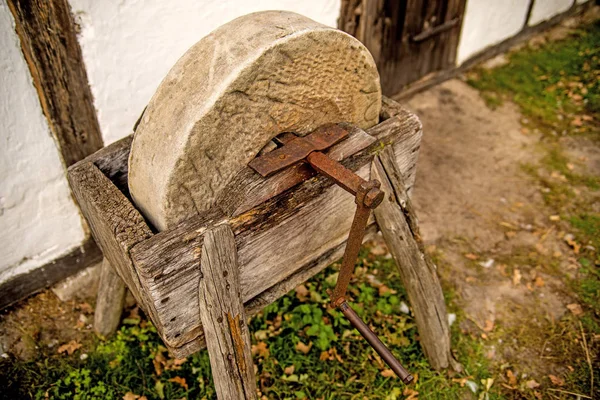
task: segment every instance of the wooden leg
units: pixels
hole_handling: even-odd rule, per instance
[[[220,225],[205,233],[202,250],[199,292],[199,309],[209,354],[213,377],[218,398],[222,400],[256,399],[256,383],[250,345],[250,339],[245,312],[241,297],[237,251],[233,233],[229,225]]]
[[[118,328],[125,301],[126,291],[126,287],[124,282],[116,273],[106,258],[103,258],[102,268],[96,304],[94,322],[94,329],[99,336],[104,337],[108,337],[114,333]]]
[[[422,347],[432,367],[438,370],[450,367],[457,371],[461,370],[461,365],[452,357],[450,345],[450,334],[443,294],[435,266],[425,251],[420,235],[416,217],[405,188],[403,178],[397,164],[392,150],[388,147],[375,158],[371,167],[371,178],[378,179],[382,185],[381,189],[386,193],[386,198],[374,212],[377,223],[395,260],[408,295],[408,299],[413,309]]]

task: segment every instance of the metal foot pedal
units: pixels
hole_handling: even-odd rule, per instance
[[[291,133],[280,135],[277,140],[282,146],[251,161],[249,166],[264,177],[268,176],[300,162],[307,162],[318,172],[328,177],[341,187],[355,196],[357,206],[347,242],[339,275],[331,300],[331,306],[339,308],[346,317],[404,383],[408,384],[413,380],[413,376],[407,371],[371,329],[366,325],[349,305],[346,300],[346,294],[364,236],[371,210],[377,207],[384,200],[384,194],[380,189],[380,182],[376,180],[367,181],[328,156],[320,152],[348,137],[349,133],[340,124],[324,125],[307,136],[299,137]]]

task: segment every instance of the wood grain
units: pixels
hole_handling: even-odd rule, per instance
[[[250,338],[244,306],[241,299],[241,290],[239,278],[239,269],[235,238],[230,226],[223,224],[208,230],[204,236],[201,259],[199,291],[199,311],[205,335],[210,338],[207,345],[215,388],[219,399],[256,399],[256,381],[252,359]]]
[[[13,15],[22,50],[30,70],[40,101],[42,108],[54,137],[57,141],[64,163],[69,166],[93,153],[102,147],[103,143],[80,47],[77,39],[76,30],[67,0],[7,0],[8,5]]]
[[[124,282],[116,273],[106,258],[104,257],[101,268],[102,268],[94,314],[94,330],[100,336],[105,338],[110,336],[115,333],[119,325],[125,301],[126,291],[126,287]]]
[[[435,265],[425,251],[418,227],[417,220],[407,193],[401,168],[398,164],[395,154],[386,148],[373,162],[371,169],[371,178],[380,180],[381,188],[386,194],[385,200],[374,211],[376,221],[395,260],[404,286],[414,313],[422,347],[432,367],[438,370],[450,367],[458,371],[462,368],[452,357],[450,345],[450,335],[444,298]]]
[[[84,160],[68,168],[68,180],[79,205],[92,231],[94,238],[102,250],[104,256],[110,263],[129,288],[140,306],[154,319],[156,318],[152,308],[148,307],[147,293],[143,290],[137,273],[129,257],[129,251],[134,245],[143,241],[152,236],[152,232],[140,214],[123,194],[93,163]]]

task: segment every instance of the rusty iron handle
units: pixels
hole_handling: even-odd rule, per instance
[[[293,133],[282,134],[276,140],[282,147],[255,159],[248,165],[264,177],[268,176],[302,160],[306,160],[316,171],[328,177],[341,187],[355,196],[355,201],[357,206],[346,245],[342,263],[334,291],[331,297],[331,306],[340,308],[342,312],[368,342],[404,383],[409,383],[414,379],[375,334],[358,316],[347,303],[345,297],[361,247],[371,210],[377,207],[383,201],[385,194],[380,189],[380,182],[376,180],[367,181],[320,151],[338,142],[349,135],[340,125],[329,125],[321,127],[306,137],[296,137]]]
[[[344,301],[338,306],[342,312],[351,323],[367,341],[393,371],[405,384],[409,384],[414,378],[401,364],[394,356],[391,352],[381,341],[378,337],[362,320],[346,301]]]

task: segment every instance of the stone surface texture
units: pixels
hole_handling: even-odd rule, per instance
[[[129,186],[132,197],[142,212],[158,230],[167,229],[211,207],[218,195],[238,172],[277,134],[289,131],[305,134],[326,123],[348,121],[364,129],[377,124],[381,105],[381,92],[377,68],[368,50],[353,37],[294,13],[279,11],[268,11],[246,15],[224,25],[194,45],[172,68],[151,100],[135,132],[129,162]]]

